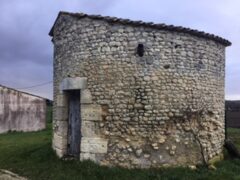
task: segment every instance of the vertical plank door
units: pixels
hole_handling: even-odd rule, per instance
[[[80,117],[80,90],[71,90],[73,91],[69,91],[69,104],[68,129],[68,155],[74,156],[75,157],[79,157],[80,151],[80,145],[81,135],[80,128],[81,130]]]

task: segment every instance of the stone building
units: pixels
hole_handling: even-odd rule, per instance
[[[25,132],[32,131],[36,131],[44,129],[46,126],[46,99],[41,97],[37,96],[24,92],[19,91],[11,88],[0,85],[0,133],[5,133],[11,131],[21,131]]]
[[[221,157],[224,143],[224,87],[225,65],[225,47],[231,45],[230,42],[217,36],[191,29],[162,24],[147,23],[140,21],[134,21],[112,17],[107,17],[77,13],[60,12],[50,33],[54,47],[54,124],[53,147],[59,157],[72,156],[82,159],[90,159],[102,165],[145,168],[152,167],[182,165],[192,165],[208,162],[216,157]]]

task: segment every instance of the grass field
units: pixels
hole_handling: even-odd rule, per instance
[[[228,136],[228,138],[232,140],[240,151],[240,128],[228,128],[227,132]]]
[[[33,180],[62,179],[66,180],[83,179],[95,180],[99,179],[114,180],[130,180],[135,179],[139,180],[166,179],[176,180],[179,179],[189,180],[198,179],[211,179],[221,180],[240,179],[240,160],[233,160],[227,159],[216,164],[217,170],[210,170],[204,167],[200,167],[196,170],[192,170],[187,168],[167,168],[143,170],[139,169],[130,170],[121,168],[115,168],[101,167],[89,161],[81,162],[73,160],[71,161],[64,161],[57,158],[51,148],[51,125],[49,122],[47,129],[40,132],[22,133],[16,133],[16,132],[0,135],[0,169],[6,169],[14,172]],[[228,133],[231,137],[238,145],[240,149],[240,129],[229,129]]]

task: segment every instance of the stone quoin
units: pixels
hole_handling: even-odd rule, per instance
[[[225,67],[225,47],[231,45],[229,41],[214,35],[191,29],[162,24],[147,23],[138,21],[78,13],[60,12],[50,32],[54,46],[54,75],[53,148],[59,157],[73,156],[81,160],[90,159],[102,165],[145,168],[166,166],[191,165],[206,163],[221,156],[223,151],[224,139],[224,89]]]

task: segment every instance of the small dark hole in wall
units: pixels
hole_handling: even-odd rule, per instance
[[[144,54],[144,45],[142,44],[138,44],[137,51],[137,53],[141,58]]]
[[[208,115],[212,117],[213,115],[214,117],[214,112],[209,110],[208,113]]]
[[[156,35],[153,35],[154,40],[156,37]]]
[[[202,69],[204,69],[205,66],[204,65],[202,61],[199,61],[198,64],[195,65],[195,67],[198,71]]]
[[[102,105],[102,116],[103,120],[106,120],[107,114],[108,116],[108,112],[109,106],[107,104],[103,104],[105,105]]]
[[[170,67],[170,65],[168,64],[166,65],[164,65],[165,70],[166,69],[169,69]]]
[[[176,49],[181,47],[181,45],[175,45],[174,48]]]

